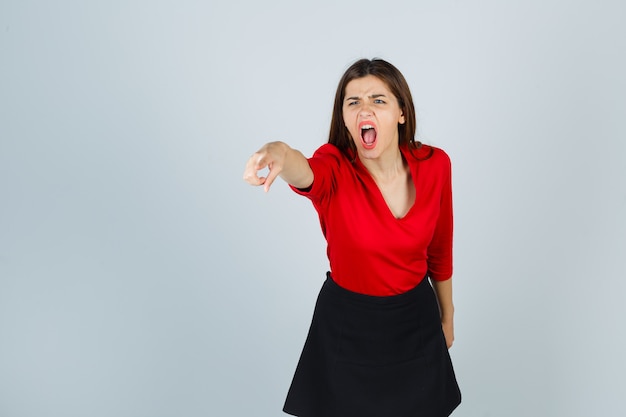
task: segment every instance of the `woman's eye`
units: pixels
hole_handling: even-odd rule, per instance
[[[381,99],[376,99],[375,98],[374,103],[379,104],[385,104],[385,101]]]
[[[358,104],[358,103],[357,101],[351,101],[353,102],[349,102],[348,105],[348,106],[352,106]]]

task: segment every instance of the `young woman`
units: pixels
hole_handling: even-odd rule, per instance
[[[450,415],[460,402],[461,397],[448,351],[454,340],[452,288],[452,232],[453,226],[450,160],[443,150],[415,141],[416,122],[412,97],[404,77],[394,66],[380,59],[362,59],[350,66],[341,79],[336,93],[328,143],[320,147],[309,160],[283,142],[267,143],[247,161],[244,178],[250,185],[263,185],[267,192],[278,175],[296,192],[309,198],[318,212],[322,231],[326,239],[330,270],[319,294],[309,332],[284,407],[286,413],[303,417],[442,417]],[[266,177],[258,177],[258,170],[270,168]]]

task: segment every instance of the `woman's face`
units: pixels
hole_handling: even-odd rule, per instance
[[[380,157],[394,147],[398,148],[398,124],[405,124],[405,119],[397,99],[382,80],[371,75],[355,79],[348,83],[345,90],[345,98],[343,104],[343,120],[355,144],[358,153],[361,158],[371,159]]]

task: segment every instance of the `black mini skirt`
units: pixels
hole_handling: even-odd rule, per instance
[[[427,278],[412,290],[399,295],[378,297],[360,294],[345,289],[337,285],[328,273],[317,300],[309,332],[282,411],[295,416],[308,417],[447,417],[460,404],[461,396],[441,326],[438,304],[433,290]]]

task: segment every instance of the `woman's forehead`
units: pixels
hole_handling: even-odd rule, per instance
[[[372,75],[366,75],[368,76],[357,78],[352,80],[346,85],[345,92],[346,96],[358,95],[376,92],[380,94],[385,92],[390,93],[390,90],[388,86],[384,81],[377,77]]]

